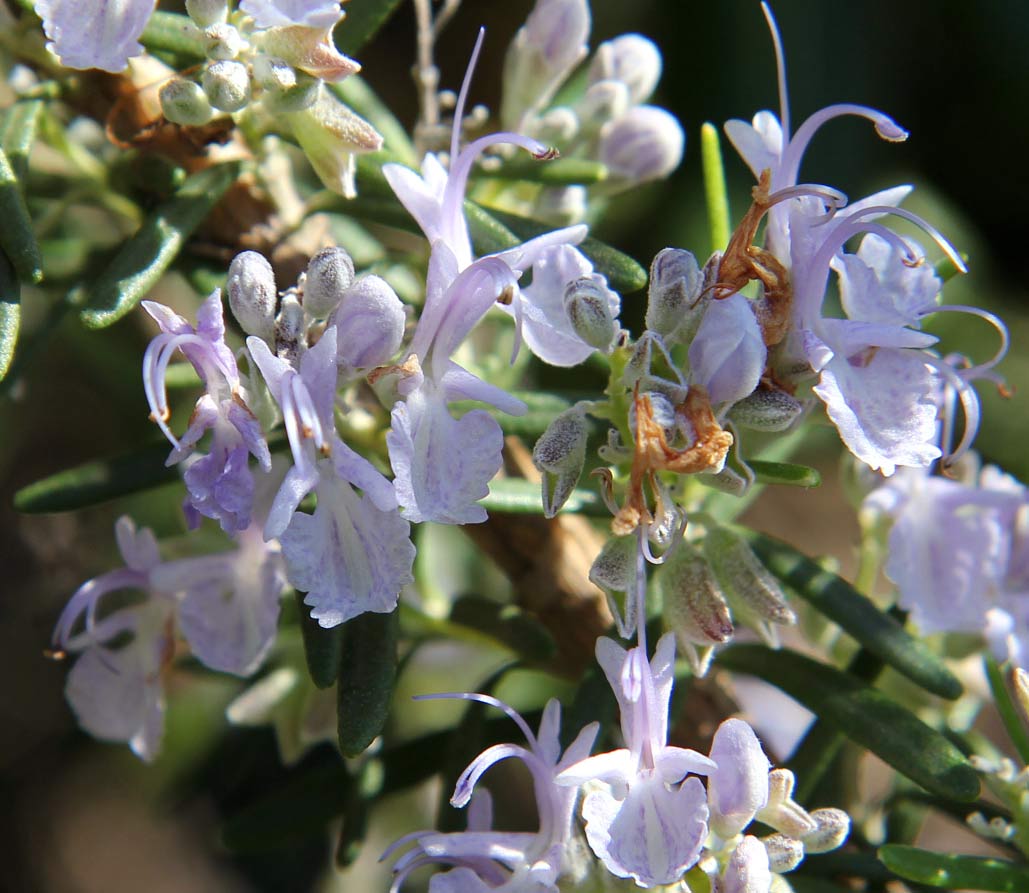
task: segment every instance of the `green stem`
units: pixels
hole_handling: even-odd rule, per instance
[[[701,155],[712,252],[723,251],[730,239],[730,213],[727,188],[718,132],[715,126],[706,122],[701,129]]]

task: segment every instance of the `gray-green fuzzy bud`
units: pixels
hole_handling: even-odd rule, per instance
[[[682,542],[657,573],[658,586],[662,595],[663,615],[666,627],[675,633],[680,642],[704,646],[723,644],[731,640],[734,630],[730,611],[716,577],[704,555],[692,546]]]
[[[742,427],[765,432],[778,432],[786,430],[797,420],[804,410],[803,404],[784,391],[760,387],[748,396],[735,403],[729,411],[729,417]]]
[[[735,614],[754,627],[764,636],[774,642],[774,633],[766,627],[767,623],[788,625],[796,623],[796,616],[790,607],[779,583],[759,560],[745,539],[737,533],[724,526],[710,530],[704,541],[704,551]]]
[[[288,293],[282,297],[279,313],[276,318],[274,334],[276,355],[296,367],[301,354],[306,347],[306,322],[304,310],[295,294]]]
[[[609,349],[616,333],[615,326],[606,291],[590,277],[580,277],[567,284],[564,294],[564,307],[575,333],[587,344],[599,350],[605,351]]]
[[[274,275],[271,265],[264,256],[254,251],[246,251],[237,255],[230,264],[227,283],[227,289],[230,309],[243,330],[248,334],[257,336],[269,343],[274,336],[277,293]]]
[[[769,864],[771,871],[777,874],[787,873],[795,869],[803,861],[805,854],[805,847],[799,840],[777,833],[761,839],[768,854]]]
[[[531,459],[542,476],[542,496],[544,515],[548,518],[554,517],[567,500],[577,484],[583,468],[589,430],[584,412],[575,406],[556,416],[535,444]]]
[[[186,12],[195,24],[202,28],[224,22],[227,18],[228,6],[226,0],[186,0],[185,4]]]
[[[249,71],[243,63],[228,60],[214,62],[207,66],[202,76],[203,88],[212,106],[222,111],[231,113],[241,110],[249,103],[251,95]]]
[[[208,122],[213,114],[211,104],[201,87],[193,81],[181,78],[173,78],[163,85],[159,92],[159,99],[164,116],[170,122],[184,126],[199,126]]]
[[[236,59],[244,48],[245,43],[241,33],[233,26],[226,23],[215,23],[203,29],[203,36],[205,52],[209,59],[215,61],[224,61]]]
[[[631,592],[635,579],[637,556],[637,545],[636,538],[631,536],[615,537],[608,540],[591,566],[588,577],[591,581],[605,592],[620,635],[627,639],[635,630],[636,620],[636,600]],[[617,592],[626,593],[624,619],[612,595]]]
[[[303,304],[305,309],[313,318],[326,318],[340,302],[345,291],[353,284],[355,276],[355,267],[350,255],[341,247],[330,247],[320,250],[309,262],[303,287]]]
[[[651,265],[646,319],[646,328],[663,336],[671,336],[681,328],[697,330],[706,304],[700,301],[703,288],[703,277],[695,257],[690,251],[673,248],[665,248],[656,255]]]
[[[849,835],[851,822],[849,815],[842,810],[835,808],[823,808],[814,810],[810,814],[817,825],[817,829],[803,836],[802,840],[806,854],[817,854],[831,851],[836,849],[843,844]]]

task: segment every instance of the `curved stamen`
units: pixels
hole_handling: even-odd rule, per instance
[[[283,381],[281,388],[281,408],[283,420],[295,466],[301,468],[307,465],[303,449],[303,439],[298,422],[298,414],[295,403],[294,393],[289,381]],[[297,373],[287,372],[286,376],[294,377]]]
[[[472,53],[467,67],[454,111],[454,121],[452,129],[450,149],[450,156],[452,160],[457,158],[459,149],[461,131],[463,123],[465,105],[471,82],[485,36],[485,27],[480,27]]]
[[[786,142],[778,173],[774,180],[778,183],[791,184],[797,179],[801,160],[814,134],[828,121],[841,116],[856,116],[865,118],[872,122],[878,135],[885,140],[892,142],[905,141],[909,134],[887,115],[869,107],[853,104],[837,104],[825,108],[811,115],[798,129],[794,138]]]
[[[842,192],[831,187],[819,184],[798,184],[780,189],[770,194],[765,202],[769,208],[779,203],[790,199],[810,196],[821,198],[829,207],[832,212],[843,209],[848,204],[848,197]]]
[[[944,359],[927,354],[923,358],[926,363],[936,369],[953,390],[961,404],[964,417],[964,427],[961,439],[956,447],[941,458],[941,467],[945,472],[952,466],[970,449],[978,430],[980,422],[980,408],[978,396],[972,386]],[[952,436],[953,425],[951,421],[948,439]]]
[[[978,307],[962,305],[944,305],[934,308],[932,312],[953,312],[966,313],[979,317],[992,325],[1000,336],[1000,345],[992,358],[984,363],[973,366],[958,373],[964,380],[969,381],[979,378],[989,378],[994,381],[994,376],[987,374],[992,370],[1005,358],[1010,346],[1010,337],[1008,329],[1004,321],[991,312]]]
[[[785,59],[780,33],[777,23],[767,2],[762,1],[761,6],[771,34],[776,61],[778,89],[780,104],[780,121],[784,145],[789,143],[790,132],[789,109]]]
[[[477,702],[500,709],[519,727],[534,752],[537,748],[537,742],[534,734],[522,716],[515,710],[504,702],[492,696],[479,693],[456,692],[438,693],[413,696],[415,701],[446,699],[457,699]]]
[[[92,639],[92,632],[95,628],[96,604],[102,596],[110,592],[135,588],[142,588],[146,583],[146,574],[126,567],[102,575],[83,584],[73,595],[62,612],[55,627],[51,641],[54,646],[60,645],[64,650],[73,650],[78,637],[72,637],[72,630],[77,620],[85,613],[86,639]]]
[[[644,537],[643,541],[644,557],[650,564],[661,565],[668,561],[675,553],[684,539],[684,535],[688,525],[688,515],[677,508],[675,513],[678,517],[675,532],[672,536],[672,543],[659,555],[654,555],[650,542],[649,537]]]

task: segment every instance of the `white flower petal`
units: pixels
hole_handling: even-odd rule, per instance
[[[129,58],[143,52],[143,47],[138,41],[155,6],[155,0],[35,0],[34,9],[43,20],[44,31],[49,41],[47,47],[58,56],[65,67],[80,69],[96,68],[111,72],[119,72],[125,69]]]

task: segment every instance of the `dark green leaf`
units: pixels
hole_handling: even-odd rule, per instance
[[[188,16],[168,12],[156,11],[151,14],[140,40],[151,51],[160,51],[178,57],[199,59],[205,57],[205,50],[197,28]]]
[[[8,157],[11,166],[18,180],[23,181],[26,175],[30,151],[35,140],[43,104],[42,99],[19,100],[9,108],[0,139],[0,145]]]
[[[1024,764],[1029,762],[1029,735],[1021,712],[1013,700],[1011,689],[1014,683],[1005,679],[1005,673],[992,657],[986,655],[983,660],[996,707],[1010,739]],[[1013,671],[1009,668],[1009,673]]]
[[[0,147],[0,249],[6,253],[18,276],[23,282],[36,283],[43,279],[42,258],[32,227],[31,220],[18,179],[5,151]]]
[[[79,509],[173,481],[179,477],[176,467],[165,467],[165,461],[171,449],[168,443],[163,441],[115,458],[96,461],[62,471],[22,488],[14,496],[14,507],[24,513],[64,512]]]
[[[474,249],[478,255],[490,254],[506,250],[520,245],[524,241],[496,217],[495,214],[470,201],[466,200],[463,207]]]
[[[86,307],[81,314],[83,322],[91,328],[101,328],[111,325],[131,310],[155,284],[179,253],[187,240],[238,177],[241,164],[233,162],[205,169],[191,176],[172,198],[158,206],[144,221],[139,230],[124,244],[95,283],[86,290]]]
[[[949,890],[959,889],[1021,893],[1029,889],[1029,867],[994,858],[938,853],[906,845],[888,844],[879,848],[879,857],[890,870],[905,879]]]
[[[397,659],[398,614],[395,610],[389,614],[367,612],[345,622],[343,636],[343,650],[339,673],[338,692],[338,735],[340,748],[345,756],[352,757],[361,754],[382,731],[387,719],[396,677]]]
[[[490,512],[497,512],[517,514],[535,514],[543,516],[541,485],[519,478],[499,478],[490,482],[490,494],[479,502]],[[609,517],[610,513],[598,495],[592,491],[576,487],[563,507],[564,512],[579,513],[594,517]]]
[[[304,603],[305,592],[296,591],[296,600],[300,618],[300,625],[307,667],[313,682],[320,688],[328,688],[336,682],[339,675],[343,643],[344,625],[326,629],[310,616],[310,610]]]
[[[503,604],[479,597],[467,596],[458,599],[454,604],[450,617],[451,622],[480,631],[509,648],[526,661],[541,663],[553,657],[556,648],[554,640],[547,628],[514,605]]]
[[[747,460],[747,464],[755,474],[757,482],[763,484],[778,484],[812,488],[821,485],[821,475],[817,470],[803,465],[755,460]]]
[[[20,326],[21,307],[20,302],[20,286],[12,265],[4,252],[0,249],[0,382],[5,378],[13,360]]]
[[[753,644],[731,646],[717,656],[719,664],[728,669],[757,676],[775,685],[855,742],[866,748],[931,793],[959,801],[976,799],[980,787],[978,775],[958,749],[944,736],[926,725],[908,710],[881,693],[842,671],[789,650],[775,650]]]
[[[963,690],[960,682],[926,644],[908,633],[900,623],[877,608],[874,603],[841,578],[822,568],[818,564],[784,543],[762,535],[748,532],[752,547],[767,568],[797,594],[839,625],[872,653],[899,672],[934,694],[951,699],[959,697]]]
[[[647,270],[631,257],[604,243],[592,238],[588,237],[577,246],[592,262],[597,272],[605,276],[613,289],[623,294],[638,291],[646,286],[648,278]],[[526,240],[550,231],[554,228],[543,223],[514,215],[490,210],[488,213],[519,237],[519,241]]]
[[[360,51],[375,35],[399,7],[401,0],[350,0],[346,7],[346,16],[336,29],[334,36],[337,45],[342,52],[352,55]]]
[[[481,175],[494,179],[535,182],[550,185],[560,185],[591,184],[605,181],[609,175],[608,167],[598,162],[589,160],[570,158],[563,158],[553,161],[519,161],[506,164],[495,171],[486,172]]]

